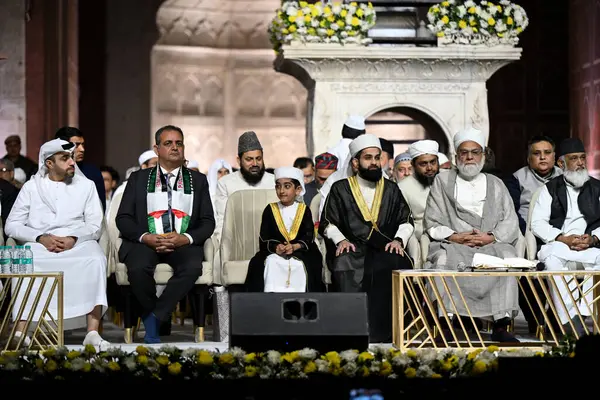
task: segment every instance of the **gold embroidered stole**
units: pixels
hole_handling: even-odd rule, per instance
[[[306,207],[305,203],[299,203],[294,220],[291,227],[291,229],[288,233],[279,208],[278,203],[271,203],[270,205],[275,221],[280,232],[285,239],[288,244],[297,237],[302,221]]]
[[[379,231],[377,224],[380,211],[384,187],[384,178],[382,178],[377,182],[373,202],[370,210],[368,207],[363,196],[356,176],[353,176],[348,179],[351,191],[364,220],[371,223],[373,227],[376,231]]]

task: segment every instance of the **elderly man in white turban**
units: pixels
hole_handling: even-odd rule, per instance
[[[517,257],[515,246],[519,237],[518,221],[511,198],[503,182],[492,175],[481,173],[484,163],[485,136],[478,130],[470,128],[457,133],[454,138],[454,145],[456,149],[456,170],[451,170],[436,177],[430,191],[424,215],[424,228],[432,239],[429,250],[429,254],[424,267],[456,270],[459,264],[473,265],[473,259],[476,253],[502,258]],[[503,342],[517,341],[513,335],[506,331],[506,327],[519,311],[517,281],[512,277],[477,277],[459,278],[458,282],[471,316],[494,321],[492,340]],[[454,308],[452,300],[440,284],[437,284],[447,311],[452,312]],[[460,315],[468,315],[460,295],[454,289],[452,296]]]
[[[325,205],[319,225],[319,233],[333,243],[332,254],[327,255],[331,259],[332,281],[333,290],[339,292],[368,292],[370,338],[371,342],[389,342],[391,338],[392,270],[412,268],[412,260],[403,251],[414,229],[410,209],[396,183],[382,177],[380,158],[382,148],[379,140],[375,135],[363,134],[350,143],[350,160],[346,167],[349,177],[333,184]]]
[[[410,207],[414,218],[415,226],[414,236],[420,241],[423,230],[423,219],[427,200],[431,186],[435,178],[439,172],[438,155],[439,144],[435,141],[431,140],[421,140],[410,145],[408,149],[411,159],[413,174],[406,177],[397,184]]]
[[[413,174],[413,171],[410,154],[408,152],[404,152],[395,157],[394,161],[393,176],[396,182],[400,182],[407,177]]]
[[[87,334],[83,343],[103,347],[109,346],[98,333],[99,323],[107,306],[106,289],[106,257],[97,241],[100,237],[103,217],[102,207],[94,183],[84,176],[72,158],[74,145],[61,139],[54,139],[44,144],[39,151],[39,172],[23,186],[8,218],[5,230],[7,235],[32,248],[35,273],[64,271],[63,314],[65,321],[87,315]],[[26,298],[22,289],[17,295],[17,301],[14,308],[14,316],[25,301],[24,319],[32,312],[35,322],[41,318],[39,306],[32,311],[33,297]],[[49,307],[50,314],[57,318],[57,300],[54,296]],[[17,331],[21,336],[25,328],[25,321],[17,321]]]

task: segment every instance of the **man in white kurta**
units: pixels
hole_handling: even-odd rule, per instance
[[[265,171],[265,166],[263,156],[263,149],[255,132],[251,131],[247,131],[242,134],[238,141],[238,162],[241,169],[220,179],[217,184],[215,204],[216,226],[213,237],[220,242],[225,212],[228,198],[234,193],[241,190],[274,189],[275,185],[274,175]]]
[[[110,345],[98,333],[99,322],[107,306],[106,289],[106,257],[97,241],[100,237],[103,217],[102,207],[94,183],[83,175],[72,158],[73,144],[57,138],[44,144],[40,150],[38,173],[23,186],[8,218],[5,230],[7,235],[32,248],[34,263],[34,273],[63,271],[64,275],[63,317],[65,321],[86,315],[88,332],[83,343],[101,347]],[[40,319],[40,306],[32,310],[34,299],[31,295],[26,301],[25,311],[19,319],[16,330],[21,333],[24,329],[24,322],[32,312],[34,322]],[[17,296],[13,317],[18,318],[18,311],[24,299],[23,288]],[[57,299],[54,295],[48,311],[57,319]],[[48,291],[51,286],[48,282],[44,290]]]
[[[399,182],[398,185],[404,197],[410,206],[414,220],[414,236],[419,241],[423,232],[423,219],[427,201],[431,186],[435,178],[439,172],[438,156],[438,151],[439,147],[438,143],[432,140],[421,140],[410,145],[408,151],[411,157],[414,174],[408,176]]]
[[[566,271],[580,266],[586,269],[600,270],[600,181],[590,177],[586,168],[586,157],[584,145],[579,139],[569,138],[560,144],[558,154],[558,164],[564,175],[555,177],[542,187],[538,198],[532,211],[531,232],[545,243],[538,253],[539,260],[544,263],[547,271]],[[574,278],[557,276],[549,285],[552,299],[561,323],[569,330],[573,329],[580,334],[584,333],[584,318],[591,314],[591,305],[593,300],[592,279],[588,276],[580,286]],[[587,296],[582,296],[581,292],[588,292]],[[583,318],[579,317],[577,307]]]

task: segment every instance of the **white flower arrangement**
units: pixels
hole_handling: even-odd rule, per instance
[[[368,31],[375,25],[376,19],[375,12],[371,3],[366,4],[357,2],[343,3],[338,1],[322,3],[310,4],[304,1],[285,1],[277,11],[275,18],[271,22],[269,29],[270,39],[275,51],[279,51],[282,45],[297,41],[304,43],[332,43],[347,44],[351,43],[366,45],[373,41],[367,37]]]
[[[488,1],[458,0],[447,0],[430,7],[427,16],[429,22],[428,27],[438,38],[439,43],[469,44],[473,45],[482,44],[490,46],[503,45],[515,46],[518,42],[518,35],[524,31],[529,23],[526,12],[522,7],[507,0],[501,0],[497,2]]]

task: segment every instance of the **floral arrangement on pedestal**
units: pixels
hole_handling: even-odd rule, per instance
[[[427,16],[429,22],[428,27],[438,38],[438,44],[463,44],[496,46],[497,45],[508,45],[513,46],[518,43],[518,35],[524,31],[529,23],[526,12],[522,7],[507,0],[501,0],[497,2],[490,1],[456,0],[447,0],[430,7]]]
[[[309,4],[305,1],[285,1],[277,11],[275,18],[271,22],[269,28],[270,39],[275,51],[279,51],[283,44],[289,44],[294,41],[305,43],[333,43],[346,44],[350,43],[367,45],[372,41],[367,36],[368,31],[375,25],[376,17],[372,4],[359,3],[355,2],[343,3],[338,1],[330,2],[318,2],[314,4]]]
[[[439,349],[414,349],[403,353],[398,350],[380,347],[367,351],[348,350],[340,352],[333,351],[321,354],[311,348],[285,353],[272,350],[264,353],[247,353],[237,347],[222,353],[196,349],[182,349],[166,346],[156,349],[139,345],[134,352],[126,352],[117,347],[99,353],[89,344],[83,350],[69,350],[65,347],[43,351],[7,351],[0,354],[0,380],[10,381],[31,380],[42,380],[93,379],[97,377],[109,377],[130,380],[140,379],[161,380],[232,379],[250,378],[271,379],[305,379],[315,376],[327,376],[353,378],[377,377],[381,378],[400,379],[420,377],[427,378],[450,378],[478,376],[496,371],[499,357],[507,356],[520,357],[573,357],[574,347],[536,352],[526,349],[502,350],[495,346],[475,350]]]

